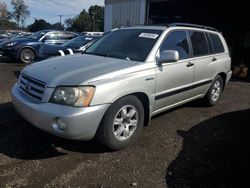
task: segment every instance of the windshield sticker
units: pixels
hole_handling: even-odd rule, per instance
[[[138,36],[144,38],[156,39],[159,35],[158,34],[150,33],[142,33]]]

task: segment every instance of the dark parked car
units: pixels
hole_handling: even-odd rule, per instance
[[[79,53],[83,51],[96,40],[100,38],[101,37],[95,36],[80,36],[78,37],[73,39],[59,46],[43,44],[40,48],[39,53],[36,59],[34,60],[38,61],[53,57],[58,56],[66,56],[64,55]]]
[[[66,31],[44,30],[43,30],[33,34],[26,38],[21,38],[13,40],[8,41],[0,44],[0,53],[4,56],[11,57],[16,59],[23,63],[30,63],[35,59],[38,54],[40,48],[43,44],[60,45],[66,42],[67,41],[79,36],[78,34],[72,32]]]

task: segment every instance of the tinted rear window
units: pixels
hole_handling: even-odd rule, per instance
[[[209,50],[206,38],[204,33],[203,32],[189,31],[189,34],[191,39],[193,50],[193,54],[195,57],[204,55],[208,55],[209,54]]]
[[[214,51],[214,53],[223,53],[225,51],[224,48],[224,47],[220,38],[217,34],[210,34],[212,33],[209,34],[211,39],[213,43]]]

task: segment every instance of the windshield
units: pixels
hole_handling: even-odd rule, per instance
[[[33,39],[40,39],[42,36],[46,34],[46,32],[42,31],[38,31],[40,32],[37,32],[29,36],[28,38]]]
[[[88,48],[84,53],[89,54],[104,56],[122,59],[144,62],[159,37],[162,34],[163,30],[143,29],[120,29],[122,30],[117,30],[110,33],[106,35],[97,41]]]
[[[78,37],[73,39],[67,42],[62,45],[63,47],[67,47],[71,48],[78,49],[83,46],[90,42],[92,39],[93,41],[93,37],[80,36]]]

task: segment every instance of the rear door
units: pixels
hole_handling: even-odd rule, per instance
[[[201,31],[197,31],[189,30],[188,34],[192,45],[193,58],[194,58],[193,62],[195,66],[194,82],[193,87],[192,96],[196,96],[198,95],[205,94],[209,88],[213,80],[218,68],[217,60],[213,55],[213,47],[210,39],[206,33]]]
[[[158,64],[156,68],[156,73],[157,77],[156,84],[155,111],[160,110],[184,100],[188,99],[190,96],[192,87],[189,87],[192,85],[194,77],[194,67],[190,59],[190,50],[188,42],[187,33],[185,30],[174,30],[169,33],[163,42],[159,50],[159,53],[166,50],[175,50],[179,52],[180,61],[176,62],[171,62],[162,64]]]

